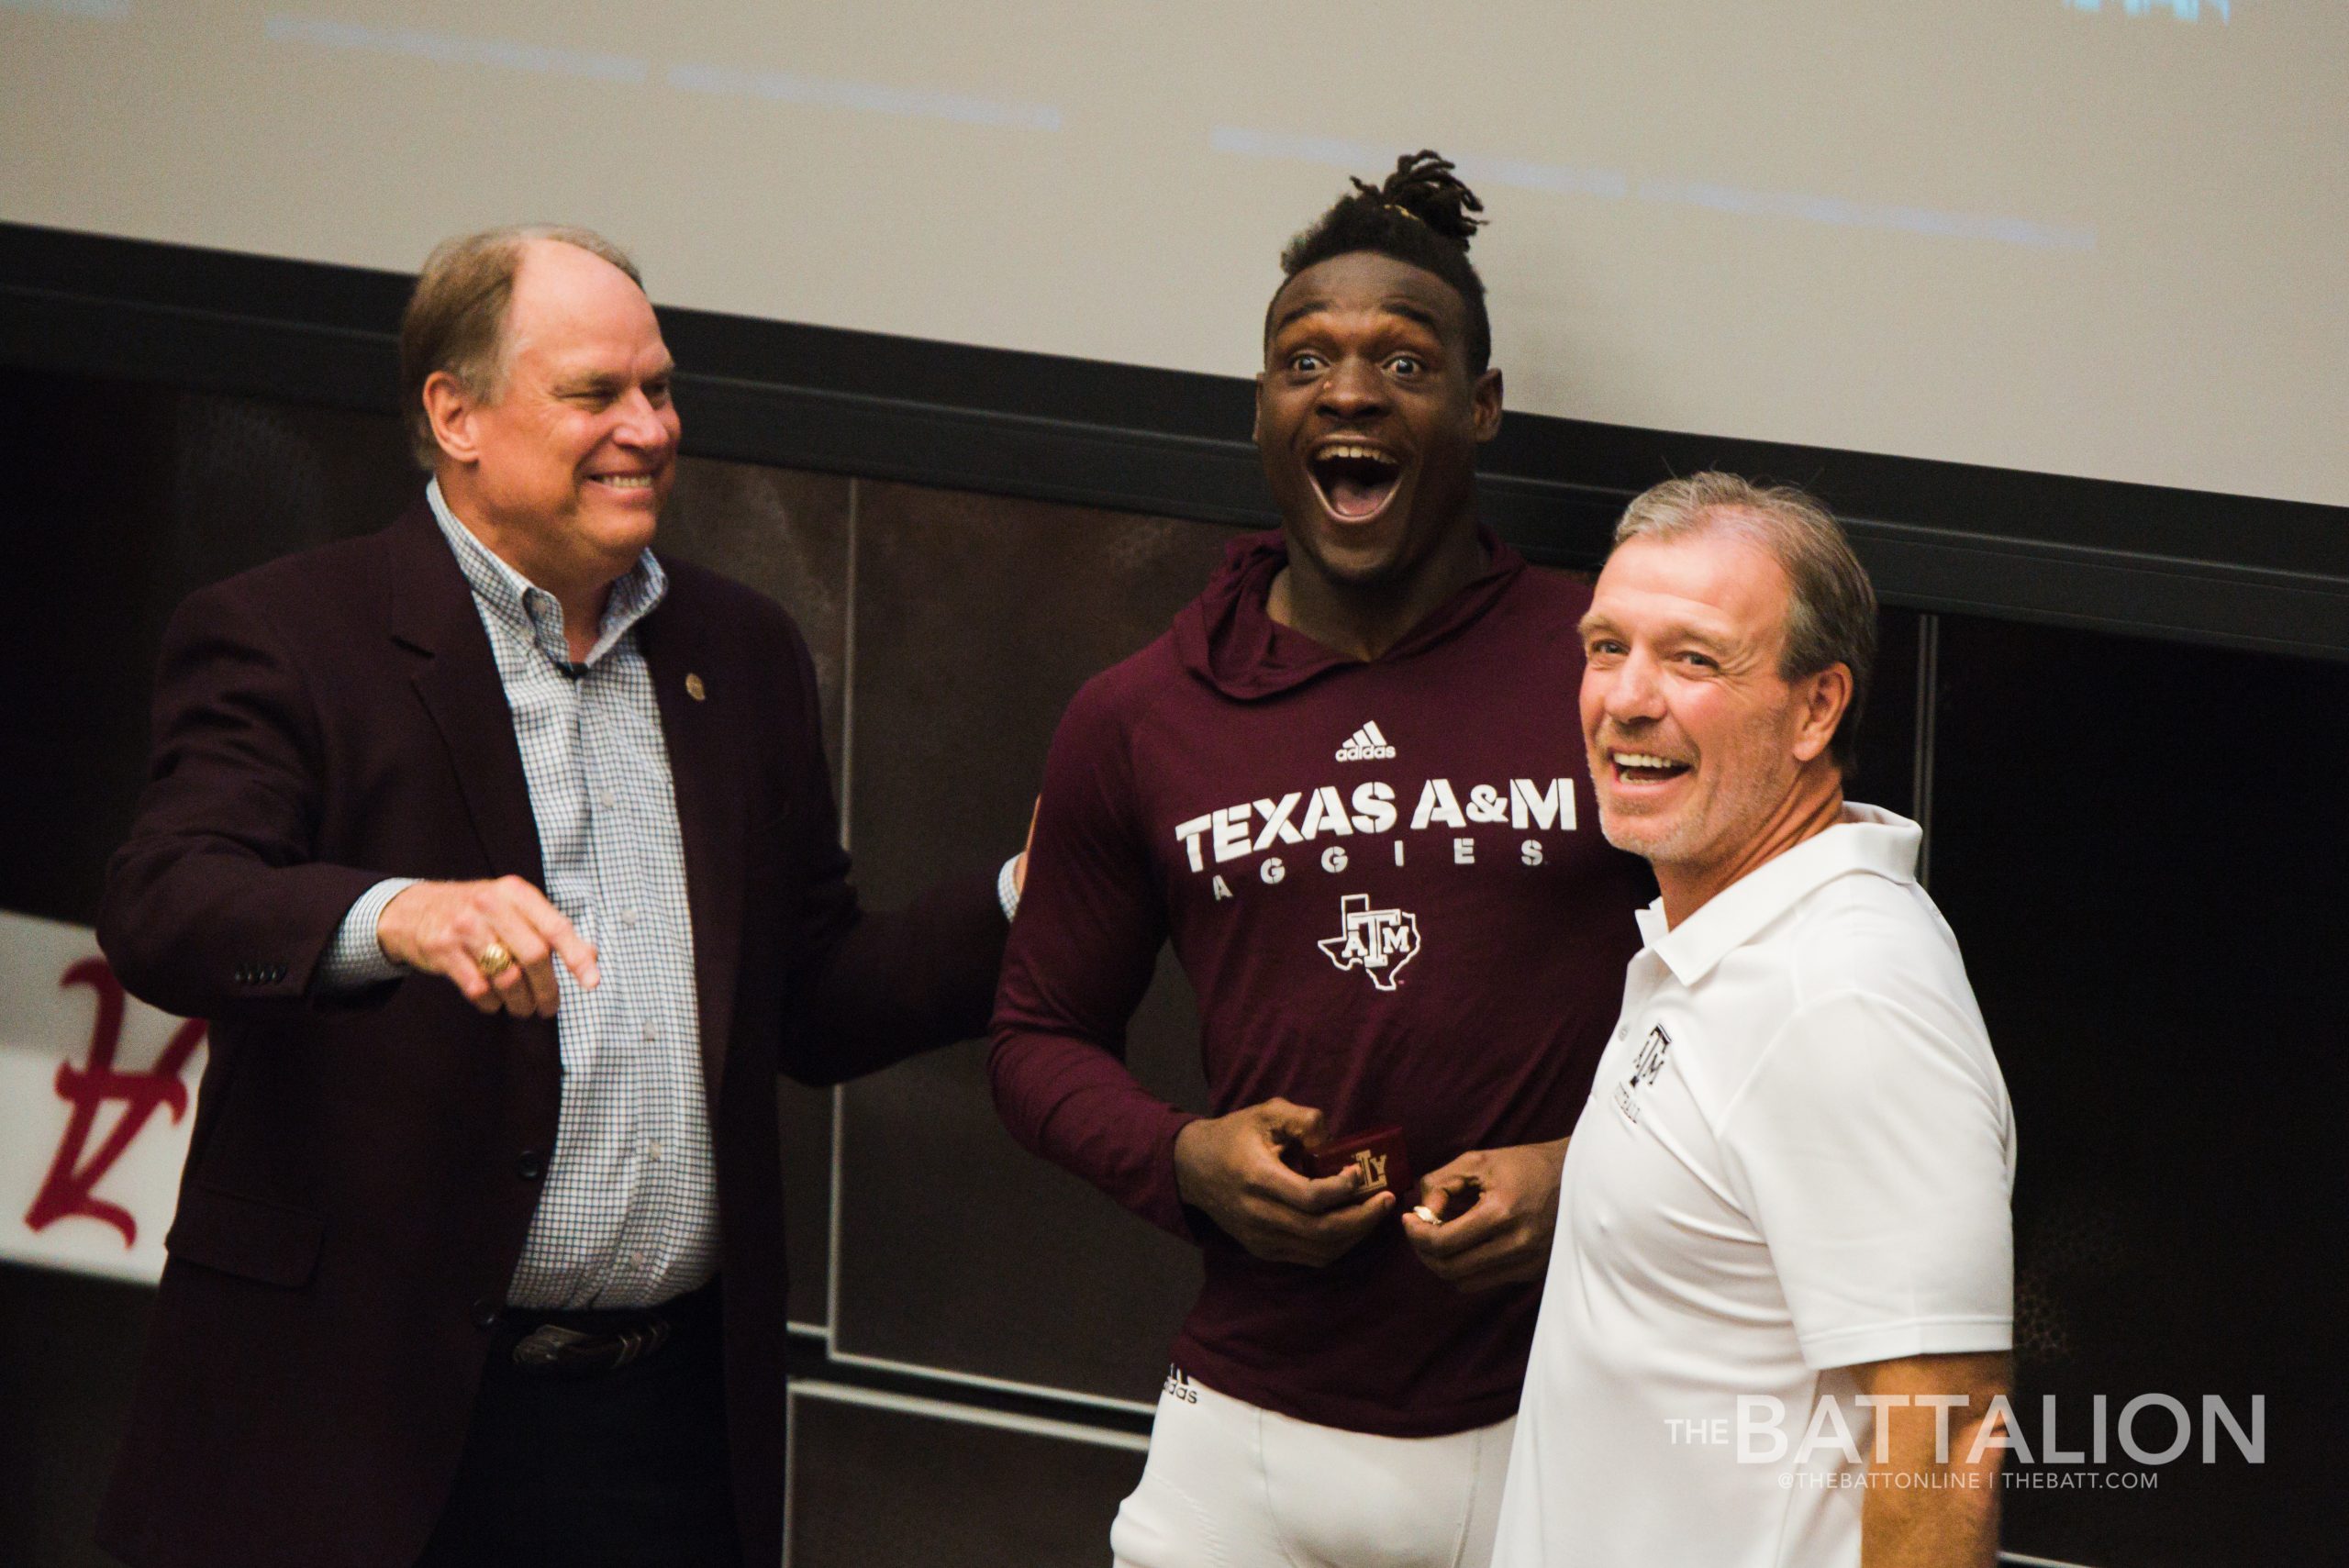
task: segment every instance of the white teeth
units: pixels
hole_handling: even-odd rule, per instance
[[[1626,768],[1654,769],[1667,769],[1682,765],[1674,760],[1648,754],[1622,752],[1614,752],[1609,755],[1617,766]]]
[[[597,482],[618,488],[634,489],[639,488],[650,488],[653,479],[649,475],[596,475]]]
[[[1367,446],[1353,444],[1340,444],[1323,447],[1315,455],[1321,460],[1341,459],[1367,461],[1394,464],[1396,461],[1383,450]]]

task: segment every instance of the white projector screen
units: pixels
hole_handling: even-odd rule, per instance
[[[907,0],[829,5],[685,0],[0,0],[0,217],[30,224],[407,271],[445,234],[526,217],[586,222],[632,248],[664,304],[1208,373],[1251,373],[1279,246],[1344,185],[1424,145],[1458,159],[1493,220],[1477,242],[1512,407],[1598,421],[2349,505],[2349,5],[2338,0],[1981,0],[1930,6],[1876,0],[1607,0],[1280,6],[1233,0],[1054,0],[1012,7]]]

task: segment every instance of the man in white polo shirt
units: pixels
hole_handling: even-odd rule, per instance
[[[1985,1417],[2009,1380],[2013,1115],[1953,936],[1914,876],[1920,829],[1904,818],[1842,798],[1874,651],[1875,595],[1836,522],[1809,497],[1709,473],[1657,486],[1630,506],[1586,618],[1581,718],[1606,838],[1652,862],[1663,896],[1639,916],[1646,945],[1630,965],[1624,1007],[1568,1148],[1554,1247],[1504,1496],[1496,1566],[1865,1568],[1988,1564],[1996,1558],[1998,1432]]]

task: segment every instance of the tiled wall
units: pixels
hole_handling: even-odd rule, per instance
[[[2116,1567],[2340,1562],[2349,1526],[2342,1483],[2349,1376],[2335,1345],[2349,1192],[2342,1125],[2349,1110],[2349,1010],[2339,965],[2348,952],[2349,667],[1954,619],[1943,626],[1936,717],[1933,890],[1960,940],[2018,1111],[2021,1152],[2017,1200],[2019,1381],[2034,1443],[2048,1394],[2076,1420],[2061,1441],[2076,1449],[2095,1394],[2115,1413],[2139,1395],[2165,1393],[2196,1410],[2213,1394],[2247,1422],[2254,1395],[2267,1402],[2266,1462],[2247,1467],[2222,1437],[2215,1466],[2193,1459],[2160,1467],[2153,1492],[2013,1491],[2007,1496],[2007,1539],[2021,1551]],[[2148,1447],[2168,1440],[2167,1418],[2153,1413],[2142,1429]]]
[[[2268,1395],[2269,1464],[2166,1473],[2157,1493],[2013,1495],[2007,1538],[2015,1550],[2121,1568],[2218,1561],[2314,1561],[2342,1532],[2330,1258],[2349,1199],[2349,1163],[2339,1159],[2343,1032],[2329,965],[2343,950],[2341,795],[2349,670],[1891,611],[1856,795],[1912,813],[1930,803],[1933,887],[1965,945],[2021,1118],[2022,1391]],[[796,1322],[818,1370],[794,1397],[793,1539],[796,1568],[885,1563],[1098,1565],[1110,1511],[1140,1470],[1135,1429],[1197,1273],[1193,1254],[1013,1146],[994,1120],[976,1044],[922,1058],[834,1095],[782,1086]],[[687,462],[660,547],[749,581],[793,610],[814,648],[860,887],[885,906],[948,870],[990,866],[1019,845],[1052,724],[1080,681],[1152,638],[1205,579],[1229,535],[1198,524],[698,461]],[[0,411],[28,471],[0,494],[10,586],[0,613],[0,906],[86,922],[144,766],[144,698],[163,616],[191,586],[301,546],[380,525],[418,484],[391,420],[50,379],[0,389]],[[146,1307],[141,1290],[0,1267],[0,1563],[77,1564],[123,1409]],[[1171,1099],[1201,1101],[1188,988],[1167,964],[1131,1032],[1137,1070]],[[974,1390],[1004,1384],[1070,1396],[1013,1410]]]

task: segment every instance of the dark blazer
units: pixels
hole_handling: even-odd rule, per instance
[[[555,1023],[478,1015],[446,980],[417,977],[337,1000],[310,994],[323,951],[352,901],[381,877],[544,879],[524,773],[485,632],[448,545],[421,503],[386,531],[277,562],[191,595],[168,628],[155,699],[153,770],[129,840],[112,862],[98,929],[103,948],[130,991],[166,1010],[212,1019],[210,1052],[138,1395],[98,1539],[138,1565],[407,1565],[421,1550],[445,1500],[462,1445],[488,1336],[532,1217],[557,1124],[560,1072]],[[705,570],[666,562],[671,591],[637,630],[657,694],[682,828],[721,1218],[728,1426],[745,1562],[769,1568],[779,1560],[785,1445],[785,1282],[774,1073],[829,1084],[985,1028],[1005,929],[989,878],[969,876],[895,916],[863,916],[846,879],[808,651],[791,619],[768,599]]]

